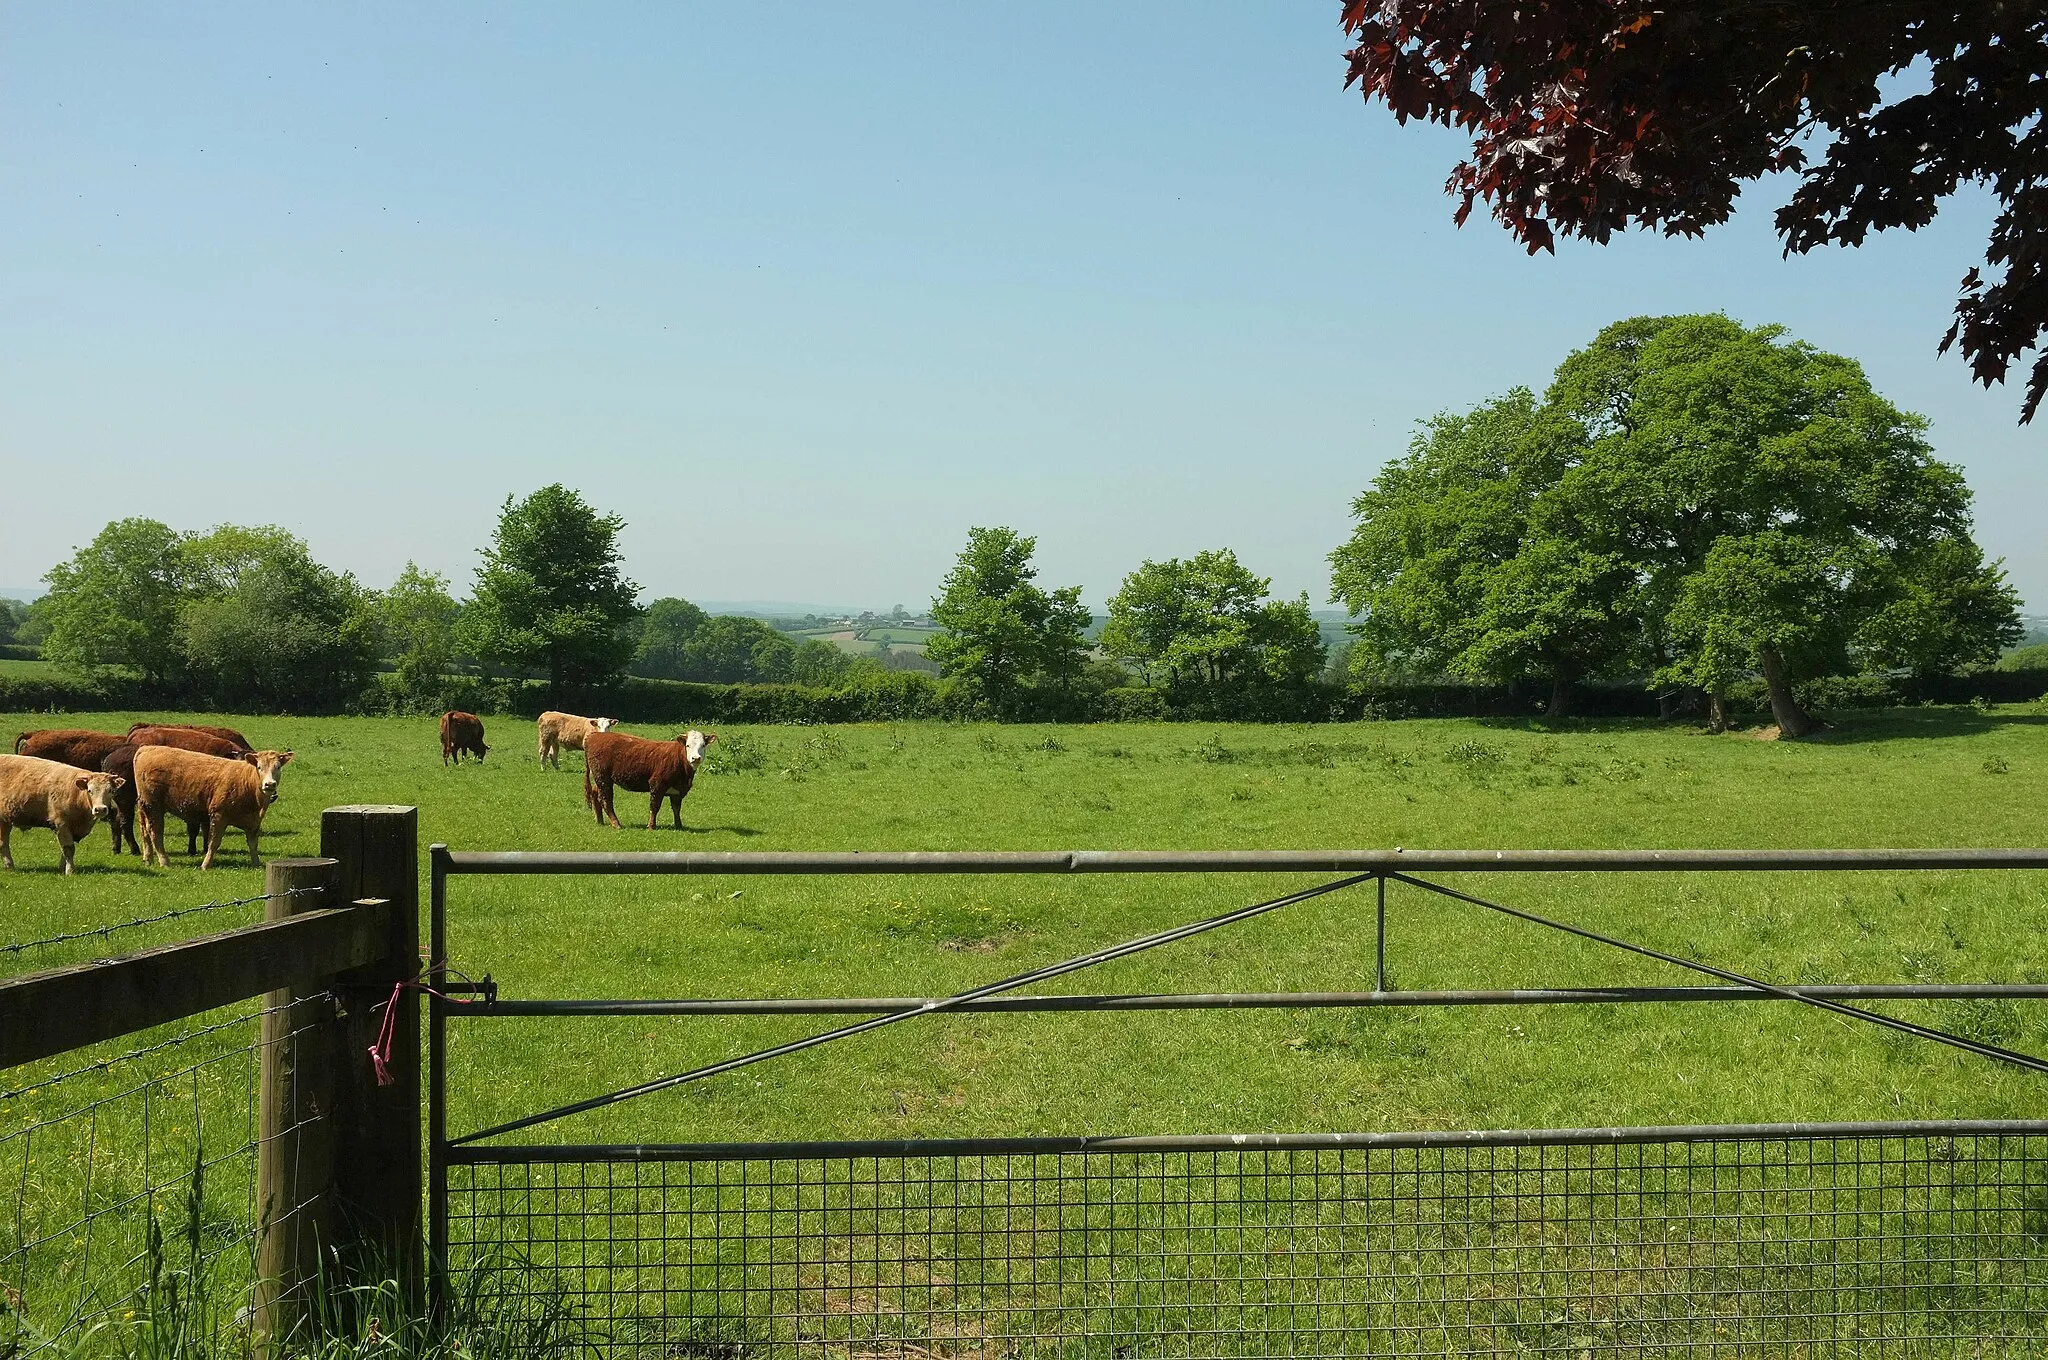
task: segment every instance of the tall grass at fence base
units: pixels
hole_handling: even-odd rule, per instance
[[[346,1267],[325,1253],[317,1279],[309,1282],[310,1302],[293,1331],[267,1351],[279,1360],[569,1360],[594,1353],[599,1340],[560,1279],[513,1252],[487,1250],[452,1280],[441,1317],[431,1317],[417,1291],[401,1285],[396,1271],[365,1260]],[[223,1287],[216,1268],[220,1253],[206,1250],[204,1159],[196,1158],[175,1222],[167,1224],[152,1207],[148,1224],[144,1286],[119,1314],[109,1307],[93,1318],[89,1305],[55,1340],[31,1331],[0,1351],[3,1360],[35,1350],[67,1360],[247,1360],[259,1353],[249,1289]]]

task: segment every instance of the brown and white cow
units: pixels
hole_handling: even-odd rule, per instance
[[[693,786],[695,771],[714,735],[693,729],[669,742],[653,741],[619,732],[592,733],[586,742],[585,796],[600,825],[621,826],[613,806],[614,787],[650,794],[648,829],[655,829],[663,799],[671,800],[675,827],[681,829],[680,804]]]
[[[590,734],[609,732],[617,719],[601,717],[593,719],[556,711],[546,711],[538,719],[538,753],[541,764],[559,769],[559,752],[564,749],[584,750]]]
[[[293,758],[293,752],[268,750],[250,753],[246,759],[226,759],[168,746],[147,746],[136,750],[134,761],[138,801],[143,820],[143,851],[146,861],[169,867],[163,839],[166,816],[173,815],[206,824],[206,849],[200,868],[211,868],[225,829],[231,825],[245,832],[252,867],[259,864],[259,836],[264,815],[277,797],[282,767]]]
[[[14,867],[9,838],[11,830],[44,827],[54,831],[59,843],[64,875],[75,873],[75,844],[89,833],[94,822],[112,817],[112,793],[121,781],[106,772],[86,772],[66,763],[19,755],[0,755],[0,865],[11,871]]]
[[[489,748],[485,741],[482,721],[475,714],[459,711],[448,711],[441,716],[439,728],[442,760],[445,768],[452,756],[458,765],[465,752],[473,754],[479,762],[483,761]]]

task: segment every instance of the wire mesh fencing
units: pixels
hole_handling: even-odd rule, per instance
[[[856,1145],[463,1150],[450,1172],[450,1263],[458,1285],[503,1292],[498,1313],[573,1309],[606,1353],[645,1356],[1023,1357],[1222,1356],[2011,1356],[2048,1354],[2048,1128],[2017,1132],[1643,1132],[1625,1140],[1529,1134],[1347,1145],[1308,1138],[1119,1140],[1115,1150],[1056,1140]]]
[[[307,1206],[257,1204],[257,1163],[264,1135],[259,1131],[259,1074],[265,1049],[330,1021],[334,998],[326,993],[272,1009],[256,1001],[0,1073],[0,1360],[47,1355],[241,1353],[245,1350],[259,1225],[288,1221]]]

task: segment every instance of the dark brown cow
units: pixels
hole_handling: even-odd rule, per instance
[[[138,748],[133,744],[124,744],[108,754],[100,769],[120,779],[113,793],[114,815],[110,818],[114,854],[121,854],[124,840],[128,848],[140,856],[142,851],[134,836],[137,796],[134,773],[134,756]],[[198,841],[204,822],[187,818],[185,822],[188,841],[187,855],[199,854]]]
[[[473,754],[479,762],[483,761],[489,748],[484,741],[484,729],[480,718],[473,714],[460,711],[448,711],[441,716],[439,727],[442,759],[445,768],[452,755],[458,765],[465,752]]]
[[[54,761],[88,771],[99,772],[107,755],[128,742],[127,738],[108,733],[84,729],[51,729],[22,732],[16,739],[14,749],[17,754]]]
[[[194,724],[137,722],[128,729],[130,735],[140,730],[153,727],[172,728],[198,732],[222,739],[243,750],[255,750],[255,746],[243,735],[235,729],[225,727]]]
[[[612,804],[614,786],[650,794],[649,829],[655,829],[663,799],[671,800],[675,827],[681,829],[680,804],[693,785],[695,770],[714,735],[693,729],[669,742],[657,742],[618,732],[591,732],[585,739],[585,798],[601,826],[607,822],[616,830],[621,825]]]
[[[126,740],[132,745],[170,747],[224,759],[241,760],[249,749],[217,736],[191,728],[175,726],[151,725],[132,728]]]

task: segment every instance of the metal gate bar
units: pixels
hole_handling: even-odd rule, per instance
[[[812,1353],[844,1356],[1556,1354],[2015,1355],[2048,1351],[2048,1121],[1150,1138],[989,1139],[912,1142],[554,1146],[452,1143],[447,1130],[445,1021],[453,1015],[899,1014],[936,1009],[931,998],[504,1001],[464,1008],[430,997],[430,1207],[434,1258],[513,1308],[572,1304],[603,1348],[703,1356]],[[432,848],[432,960],[446,965],[446,880],[458,874],[1340,873],[1401,879],[1413,871],[1704,871],[2048,868],[2046,850],[1654,851],[957,852],[894,854],[459,852]],[[2048,987],[1981,984],[1602,988],[1392,993],[1376,992],[952,998],[948,1009],[997,1011],[2005,997],[2042,999]]]

